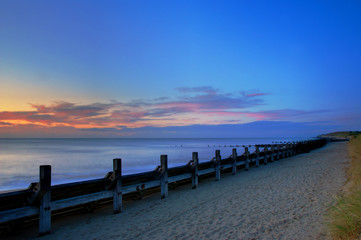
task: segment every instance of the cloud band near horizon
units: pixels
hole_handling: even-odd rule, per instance
[[[129,129],[149,127],[161,127],[203,125],[242,124],[257,121],[288,121],[293,120],[298,121],[307,119],[307,117],[320,113],[320,111],[306,111],[290,109],[255,111],[251,109],[267,105],[263,97],[270,94],[257,91],[240,91],[236,93],[224,93],[218,90],[208,86],[203,87],[187,88],[185,87],[177,89],[180,94],[179,97],[172,99],[168,97],[163,97],[155,99],[132,100],[128,102],[111,101],[107,103],[78,104],[64,101],[58,101],[48,105],[42,104],[30,104],[34,110],[32,111],[4,111],[0,112],[0,133],[10,129],[25,133],[31,129],[60,129],[65,128],[69,129],[106,131],[115,130],[119,136],[122,129]],[[124,133],[126,136],[130,133]]]

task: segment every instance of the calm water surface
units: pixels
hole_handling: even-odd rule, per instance
[[[159,163],[160,155],[164,154],[168,155],[168,162],[169,167],[180,165],[184,165],[192,158],[192,152],[198,152],[200,161],[208,161],[213,158],[216,149],[221,149],[221,157],[227,157],[231,155],[232,149],[231,145],[244,145],[265,144],[277,141],[293,141],[298,139],[245,138],[244,138],[218,139],[131,139],[0,139],[0,191],[14,189],[27,188],[30,183],[38,181],[39,165],[52,165],[52,185],[63,183],[104,177],[107,172],[112,171],[112,159],[117,158],[122,158],[122,175],[153,170]],[[244,147],[238,147],[236,151],[240,154],[244,152]]]

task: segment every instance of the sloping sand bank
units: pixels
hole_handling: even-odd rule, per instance
[[[137,201],[124,204],[124,212],[113,216],[111,207],[91,213],[65,219],[53,223],[52,233],[40,239],[174,239],[303,239],[328,239],[327,229],[324,223],[324,214],[329,206],[334,203],[333,197],[339,192],[345,181],[344,168],[349,161],[347,154],[347,143],[331,143],[321,149],[305,154],[278,161],[256,169],[252,168],[248,172],[241,170],[234,176],[227,174],[222,175],[220,181],[216,182],[211,178],[200,182],[199,187],[193,191],[189,185],[183,186],[169,192],[169,198],[161,200],[159,194]]]

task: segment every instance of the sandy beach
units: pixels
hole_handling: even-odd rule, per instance
[[[198,188],[192,190],[190,185],[184,185],[170,191],[167,199],[160,200],[160,194],[156,194],[137,201],[126,202],[122,213],[114,215],[111,207],[97,210],[92,213],[74,216],[53,222],[52,227],[52,234],[42,237],[43,240],[52,239],[191,239],[322,239],[329,239],[325,221],[325,211],[335,202],[334,198],[340,191],[345,182],[345,168],[349,161],[347,153],[347,143],[331,143],[326,146],[308,154],[304,154],[285,159],[257,168],[253,168],[249,171],[239,170],[237,175],[223,174],[218,182],[211,178],[201,181]],[[16,236],[16,239],[26,239],[37,236],[36,231],[30,230]]]

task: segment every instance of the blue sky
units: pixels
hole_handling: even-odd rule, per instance
[[[305,125],[310,126],[306,135],[338,130],[361,130],[361,96],[359,92],[361,84],[361,2],[357,1],[106,1],[15,1],[0,1],[0,126],[0,136],[8,137],[37,136],[142,136],[144,129],[155,128],[154,136],[170,127],[176,127],[172,137],[191,127],[214,125],[219,126],[219,131],[215,131],[215,137],[222,137],[222,129],[225,124],[239,125],[257,122],[269,127],[270,133],[284,125],[294,124],[292,135],[305,135]]]

